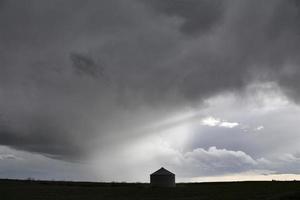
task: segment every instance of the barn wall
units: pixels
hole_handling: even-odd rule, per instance
[[[151,174],[150,179],[151,186],[164,187],[174,187],[175,185],[175,175],[152,175]]]

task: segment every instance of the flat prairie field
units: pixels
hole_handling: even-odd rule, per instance
[[[146,183],[109,183],[87,182],[48,181],[16,180],[1,179],[0,182],[0,200],[86,200],[106,200],[157,200],[161,199],[166,200],[181,200],[205,200],[209,199],[216,200],[249,199],[253,200],[257,199],[280,200],[300,200],[300,181],[260,181],[238,182],[226,182],[204,183],[179,183],[173,188],[154,188]]]

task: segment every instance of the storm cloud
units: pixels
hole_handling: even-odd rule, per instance
[[[225,12],[224,3],[223,1],[214,1],[216,0],[209,1],[205,0],[199,1],[192,0],[187,3],[183,1],[179,0],[168,0],[162,1],[156,0],[144,1],[153,6],[154,9],[163,14],[176,17],[182,20],[180,28],[181,31],[186,34],[192,34],[190,35],[205,33],[211,31],[211,29],[219,23],[221,23],[223,18],[223,13]]]
[[[297,1],[287,0],[262,1],[256,0],[201,1],[195,0],[184,1],[176,0],[147,0],[60,1],[32,0],[24,2],[0,0],[0,144],[21,150],[40,153],[49,157],[65,160],[78,160],[86,158],[95,148],[104,149],[108,146],[118,145],[131,139],[148,135],[144,128],[183,108],[205,107],[206,100],[217,95],[232,93],[247,98],[251,95],[250,85],[272,83],[291,101],[298,103],[300,96],[299,68],[300,40],[300,6]],[[209,150],[194,153],[213,153],[218,150],[211,148],[214,144],[200,144]],[[237,159],[245,155],[232,153],[228,150],[230,155]]]

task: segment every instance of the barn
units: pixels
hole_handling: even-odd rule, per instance
[[[150,175],[150,182],[151,186],[158,187],[175,187],[175,174],[174,174],[171,172],[162,167],[158,170],[151,174]]]

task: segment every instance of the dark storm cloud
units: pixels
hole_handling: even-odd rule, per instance
[[[87,56],[76,53],[71,53],[70,58],[75,69],[77,73],[82,74],[86,74],[91,76],[95,78],[105,75],[103,73],[104,69],[98,64],[91,58]]]
[[[0,101],[1,119],[0,144],[63,158],[73,158],[86,153],[97,146],[114,144],[129,138],[137,125],[143,126],[164,116],[173,109],[199,102],[215,94],[230,91],[238,92],[254,81],[273,81],[279,84],[287,94],[295,99],[299,98],[299,57],[300,49],[299,26],[299,4],[294,1],[168,1],[89,1],[0,1],[0,63],[1,67],[0,82]]]
[[[158,0],[151,0],[149,1],[145,0],[146,3],[148,3],[160,12],[161,12],[167,15],[178,17],[183,19],[183,23],[180,28],[184,33],[188,34],[192,34],[206,33],[216,25],[221,19],[222,21],[222,16],[224,12],[223,1],[213,0],[200,0],[202,1],[192,0],[185,1],[179,0],[166,0],[162,1]]]

